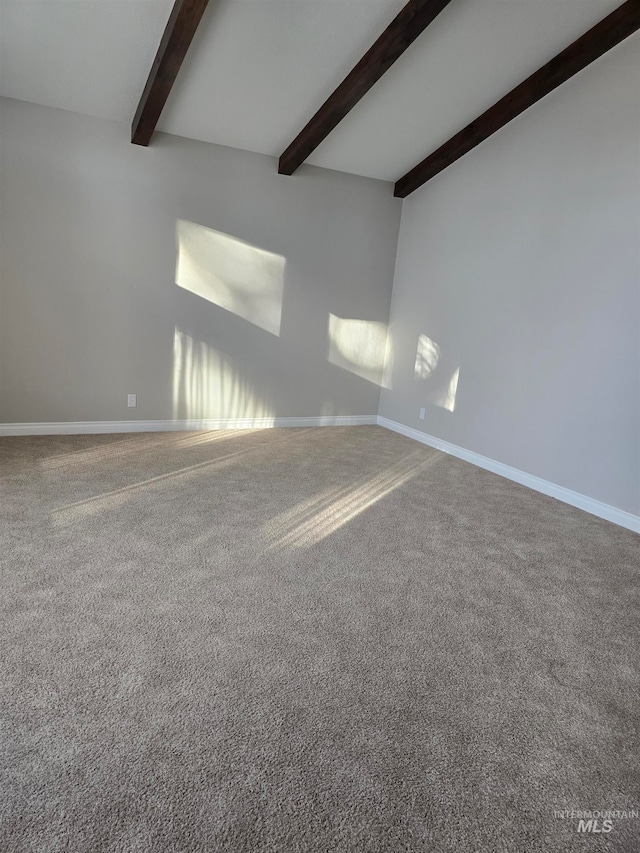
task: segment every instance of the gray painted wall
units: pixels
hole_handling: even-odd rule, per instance
[[[381,393],[381,415],[627,511],[640,513],[640,37],[636,34],[409,197],[403,207],[390,324],[393,351],[392,388]],[[420,406],[426,408],[425,420],[418,419]],[[419,336],[422,346],[415,371]]]
[[[148,150],[130,145],[127,126],[11,100],[1,102],[1,155],[0,422],[15,422],[340,415],[376,415],[379,401],[379,355],[369,351],[378,344],[380,327],[358,321],[387,324],[401,207],[389,184],[306,166],[294,177],[279,176],[273,158],[159,134]],[[194,238],[186,249],[185,280],[218,298],[226,309],[176,284],[177,226]],[[328,341],[329,317],[338,318],[339,340]],[[138,408],[126,408],[129,392],[138,394]],[[263,289],[272,303],[282,289],[282,303],[266,305]],[[229,269],[243,269],[237,281]]]

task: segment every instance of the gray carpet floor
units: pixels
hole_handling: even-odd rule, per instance
[[[0,563],[2,567],[0,850],[78,853],[273,853],[374,853],[640,851],[640,819],[615,819],[610,834],[578,833],[578,819],[556,817],[554,811],[639,809],[639,536],[376,426],[132,435],[0,438]]]

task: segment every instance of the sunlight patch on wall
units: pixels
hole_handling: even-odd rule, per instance
[[[394,350],[391,330],[390,326],[387,330],[385,345],[385,350],[381,380],[381,387],[387,389],[392,389],[392,380],[394,364]]]
[[[255,420],[257,425],[264,426],[273,425],[275,412],[264,393],[258,393],[234,360],[205,341],[195,339],[175,326],[173,349],[173,418],[178,419],[237,419],[242,426],[251,426],[245,420]]]
[[[387,323],[347,318],[341,318],[333,314],[329,314],[328,335],[328,360],[333,364],[351,372],[380,386],[383,380],[383,372],[387,342]]]
[[[414,373],[414,378],[418,380],[424,380],[429,378],[437,368],[440,356],[440,346],[427,335],[421,334],[418,339]]]
[[[460,369],[458,367],[454,372],[445,390],[444,391],[435,402],[435,404],[453,413],[455,407]]]
[[[426,466],[434,463],[440,457],[436,455],[419,463],[422,453],[416,452],[399,464],[391,467],[360,485],[329,489],[299,504],[292,509],[278,516],[265,526],[264,531],[273,548],[298,548],[312,546],[341,528],[368,508],[420,473]]]
[[[460,371],[460,367],[455,368],[450,374],[452,359],[443,354],[439,345],[426,334],[419,334],[414,369],[414,380],[427,382],[424,400],[451,413],[455,409]]]
[[[175,281],[178,286],[187,290],[275,335],[280,335],[285,257],[260,249],[229,235],[186,220],[178,220],[176,225],[177,255]]]

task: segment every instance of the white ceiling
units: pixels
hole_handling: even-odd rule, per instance
[[[131,122],[172,6],[172,0],[0,0],[0,95],[115,120]]]
[[[622,0],[454,0],[307,160],[327,168],[393,181],[620,4]],[[278,156],[403,6],[406,0],[211,0],[157,128],[165,132]],[[0,0],[0,95],[130,123],[174,0]]]

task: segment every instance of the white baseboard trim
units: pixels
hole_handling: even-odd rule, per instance
[[[415,429],[383,417],[379,416],[376,423],[381,426],[451,455],[556,499],[640,534],[640,517],[517,469]]]
[[[377,415],[367,416],[275,417],[257,418],[198,419],[180,420],[147,420],[68,422],[40,423],[14,423],[0,424],[0,436],[19,436],[120,433],[174,431],[189,431],[239,429],[260,429],[278,427],[309,427],[330,426],[377,425]]]

